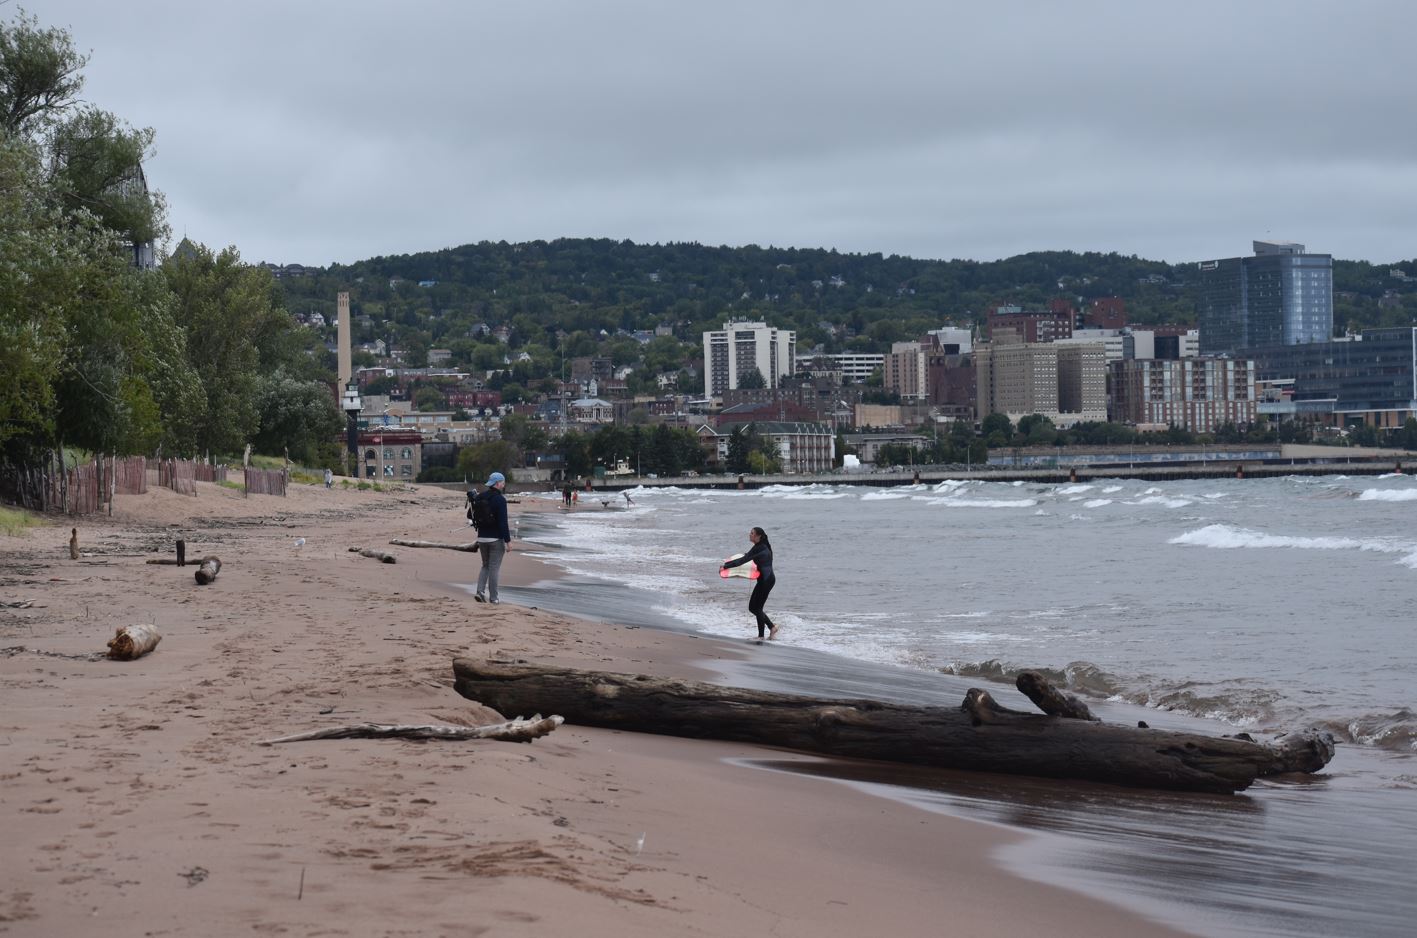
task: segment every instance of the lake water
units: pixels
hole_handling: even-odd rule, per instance
[[[767,610],[782,627],[780,643],[760,647],[730,677],[731,683],[810,693],[956,705],[969,686],[986,686],[1007,705],[1032,708],[1010,690],[1017,671],[1037,668],[1090,700],[1104,719],[1215,732],[1273,733],[1312,725],[1331,730],[1342,744],[1329,770],[1304,782],[1265,782],[1233,797],[1187,796],[956,773],[924,773],[852,780],[853,784],[937,810],[1026,827],[1039,835],[1002,858],[1016,870],[1137,907],[1159,918],[1208,935],[1409,935],[1417,914],[1417,547],[1417,479],[1394,475],[1152,483],[1122,478],[1067,485],[972,482],[897,487],[777,486],[744,492],[641,488],[628,508],[618,495],[584,500],[574,513],[526,521],[542,555],[571,577],[508,598],[618,621],[673,625],[735,640],[757,634],[746,604],[750,581],[718,577],[719,560],[747,549],[751,525],[769,531],[778,579]]]

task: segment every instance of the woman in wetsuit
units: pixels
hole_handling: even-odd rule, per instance
[[[749,538],[754,546],[742,557],[722,563],[722,568],[736,567],[751,561],[755,562],[760,575],[751,594],[748,608],[757,620],[759,641],[764,638],[775,639],[779,626],[775,625],[764,612],[764,605],[776,582],[772,564],[772,547],[764,530],[758,526],[750,530]]]

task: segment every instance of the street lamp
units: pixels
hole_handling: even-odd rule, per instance
[[[358,455],[358,416],[362,409],[362,403],[356,383],[352,381],[347,384],[342,397],[341,406],[347,416],[347,442],[351,466],[351,474],[357,481],[359,464]]]

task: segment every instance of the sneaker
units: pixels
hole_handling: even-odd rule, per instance
[[[491,599],[487,601],[491,604],[500,604],[500,600],[498,599]]]
[[[482,593],[476,593],[474,597],[475,601],[481,603],[487,602],[486,596]]]

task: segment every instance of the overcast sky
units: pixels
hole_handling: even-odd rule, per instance
[[[1185,2],[864,2],[508,0],[236,0],[232,2],[32,0],[25,7],[47,25],[68,26],[79,49],[91,52],[84,98],[158,134],[148,181],[168,196],[173,237],[238,248],[246,260],[324,264],[473,243],[575,237],[804,247],[988,260],[1040,249],[1114,251],[1177,262],[1247,254],[1255,237],[1303,241],[1311,251],[1384,263],[1417,256],[1417,1]]]

